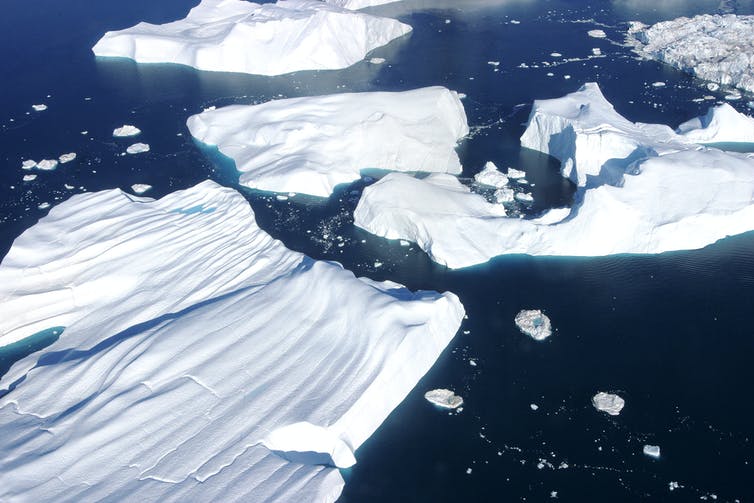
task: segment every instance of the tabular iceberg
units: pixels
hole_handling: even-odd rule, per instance
[[[191,66],[200,70],[232,72],[266,75],[279,75],[302,70],[344,69],[363,59],[367,53],[411,31],[411,27],[395,20],[352,11],[315,0],[281,0],[276,3],[257,4],[241,0],[203,0],[200,4],[189,12],[186,18],[162,25],[155,25],[143,22],[127,29],[106,33],[92,49],[97,56],[126,57],[141,63],[175,63]]]
[[[731,85],[754,93],[754,16],[720,15],[705,14],[689,18],[683,17],[673,20],[658,23],[649,27],[639,23],[633,23],[629,31],[629,39],[635,46],[637,52],[647,57],[658,60],[703,79],[726,85]]]
[[[555,209],[535,220],[506,218],[502,207],[473,194],[454,177],[417,179],[395,172],[365,189],[354,214],[356,225],[382,237],[415,241],[435,261],[453,268],[471,266],[503,254],[520,254],[566,256],[595,256],[628,253],[650,253],[701,248],[727,236],[754,230],[754,155],[725,152],[694,143],[700,138],[710,142],[741,141],[740,128],[726,127],[730,120],[740,125],[750,124],[751,119],[726,108],[715,109],[705,117],[728,117],[721,121],[703,119],[685,124],[678,134],[665,125],[635,124],[620,116],[604,98],[595,83],[587,85],[577,92],[562,98],[536,103],[521,144],[550,154],[562,161],[562,172],[580,186],[572,210]]]
[[[336,185],[359,179],[361,169],[370,168],[401,171],[435,171],[460,174],[462,170],[455,148],[458,140],[468,134],[468,126],[463,106],[456,92],[440,87],[429,87],[403,92],[350,93],[276,100],[253,106],[236,105],[203,112],[188,118],[187,125],[193,137],[204,143],[217,146],[220,152],[234,160],[243,186],[277,192],[294,192],[326,197],[330,195]]]
[[[207,182],[156,201],[115,190],[74,196],[18,238],[0,266],[0,345],[7,345],[46,330],[64,331],[53,345],[16,363],[0,382],[0,427],[3,433],[0,501],[90,500],[159,501],[335,501],[342,489],[343,479],[334,467],[353,464],[353,453],[428,370],[458,329],[465,311],[455,295],[409,291],[397,284],[358,278],[335,263],[316,261],[287,249],[256,226],[249,204],[235,191]]]

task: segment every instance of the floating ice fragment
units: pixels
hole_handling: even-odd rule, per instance
[[[37,162],[33,160],[24,160],[22,163],[21,168],[24,170],[30,170],[36,167],[37,167]]]
[[[605,392],[598,392],[592,399],[592,404],[597,410],[605,412],[610,415],[616,416],[619,415],[625,404],[625,401],[618,395]]]
[[[518,20],[513,19],[509,22],[512,24],[517,25],[522,23]]]
[[[551,323],[549,318],[540,310],[521,310],[516,316],[514,321],[520,331],[536,340],[541,341],[549,337],[552,333]]]
[[[459,396],[454,394],[453,391],[446,389],[435,389],[425,393],[425,399],[430,402],[441,407],[451,409],[455,409],[463,404],[463,399]]]
[[[600,48],[592,48],[591,51],[594,56],[598,56],[602,55],[602,52]]]
[[[147,152],[150,150],[150,145],[143,143],[136,143],[131,145],[126,149],[126,153],[134,155],[137,154]]]
[[[652,86],[657,88],[661,87],[665,87],[666,85],[666,83],[661,81],[657,81],[657,82],[652,83]]]
[[[134,184],[130,187],[135,194],[140,195],[152,189],[152,186],[147,184]]]
[[[385,58],[378,57],[374,57],[369,59],[369,63],[376,65],[382,64],[386,62]]]
[[[467,468],[466,470],[466,474],[469,475],[472,473],[472,468]]]
[[[743,97],[740,93],[736,92],[732,92],[726,95],[725,94],[724,99],[728,101],[735,101],[739,100]]]
[[[52,159],[45,159],[37,163],[37,168],[41,170],[48,171],[54,170],[57,168],[58,164],[58,160]]]
[[[672,481],[668,484],[670,492],[671,491],[673,491],[676,489],[680,488],[680,486],[678,482],[676,481]]]
[[[37,175],[35,174],[28,174],[23,176],[23,181],[26,182],[35,180],[37,177]]]
[[[521,202],[528,203],[530,203],[534,201],[533,196],[529,193],[524,192],[520,192],[515,194],[515,199]]]
[[[38,112],[47,110],[47,105],[43,104],[34,104],[36,105],[32,105],[33,110]]]
[[[660,456],[660,447],[655,445],[644,445],[643,448],[643,454],[653,458],[659,458]]]
[[[497,166],[489,160],[485,165],[482,171],[481,171],[474,176],[474,180],[479,184],[485,185],[497,188],[502,188],[508,185],[509,180],[507,176],[498,170]]]
[[[46,202],[44,202],[38,205],[38,209],[42,210],[50,208],[50,203]]]
[[[515,196],[515,192],[513,189],[506,187],[497,189],[494,193],[494,198],[496,202],[501,204],[514,202]]]
[[[558,58],[563,56],[562,55],[562,54],[557,52],[553,52],[549,55],[552,57]]]
[[[122,125],[124,126],[114,129],[113,134],[114,137],[128,137],[137,135],[141,133],[140,129],[132,125]]]
[[[596,38],[605,38],[606,34],[603,30],[599,29],[592,29],[594,30],[590,30],[586,33],[591,37]]]
[[[717,83],[711,82],[706,84],[706,86],[709,91],[714,92],[718,91],[720,88],[720,87]]]
[[[509,167],[507,170],[507,174],[508,178],[513,179],[518,179],[523,178],[526,176],[526,172]]]
[[[501,64],[500,63],[499,61],[488,61],[487,64],[493,66],[493,67],[497,67]]]
[[[63,154],[59,156],[59,161],[61,164],[70,162],[76,159],[77,155],[76,153],[72,152],[70,153]]]
[[[536,404],[532,403],[531,405],[530,403],[530,407],[532,411],[537,411],[539,408],[540,407]]]
[[[75,188],[73,185],[65,184],[64,183],[64,188],[68,190],[71,190]]]

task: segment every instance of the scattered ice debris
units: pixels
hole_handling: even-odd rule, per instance
[[[592,48],[591,51],[594,56],[598,56],[602,55],[602,52],[600,48]]]
[[[199,5],[190,10],[185,18],[161,25],[141,23],[127,29],[107,32],[92,49],[97,56],[129,58],[141,63],[173,63],[191,66],[200,70],[234,72],[263,75],[280,75],[303,70],[322,70],[346,68],[362,60],[370,51],[410,32],[411,27],[396,20],[357,12],[319,1],[309,0],[282,0],[275,3],[254,3],[241,0],[202,0]]]
[[[552,333],[551,320],[540,310],[521,310],[515,317],[515,323],[521,332],[531,337],[536,340],[541,341],[549,337]]]
[[[59,156],[59,162],[62,164],[70,162],[76,159],[77,155],[76,153],[72,152],[70,153],[63,154]]]
[[[140,129],[132,125],[122,125],[124,126],[114,129],[113,134],[114,137],[128,137],[137,135],[141,133]],[[82,134],[86,134],[83,131]]]
[[[599,29],[592,29],[594,30],[590,30],[586,33],[591,37],[596,38],[606,38],[606,34],[603,30]]]
[[[672,481],[668,484],[670,492],[680,488],[681,487],[678,482],[674,481]]]
[[[38,209],[43,210],[50,208],[50,203],[46,202],[44,202],[38,205]]]
[[[152,186],[147,184],[134,184],[130,187],[135,194],[140,195],[152,189]]]
[[[660,61],[712,83],[729,85],[754,92],[754,48],[754,16],[720,15],[703,14],[690,18],[684,17],[658,23],[650,27],[637,24],[629,29],[629,40],[639,54]],[[708,86],[712,92],[718,89]]]
[[[37,168],[41,170],[48,171],[55,170],[59,164],[58,160],[54,159],[43,159],[37,163]]]
[[[517,25],[522,23],[519,20],[513,19],[510,21],[510,25],[511,24]]]
[[[32,105],[33,110],[38,112],[47,110],[47,105],[43,104],[34,104],[36,105]]]
[[[86,130],[82,131],[79,133],[82,135],[87,135],[88,133],[88,131]]]
[[[376,65],[382,64],[386,62],[386,59],[384,58],[378,57],[374,57],[369,59],[369,63]]]
[[[131,145],[126,149],[126,153],[132,155],[147,152],[149,152],[150,148],[149,144],[141,143],[136,143]]]
[[[738,92],[733,92],[726,94],[724,97],[725,100],[730,101],[736,101],[741,99],[742,95]]]
[[[401,239],[399,242],[400,246],[405,247],[409,247],[411,243],[409,241]]]
[[[497,188],[502,188],[507,186],[509,182],[508,177],[498,170],[497,166],[493,162],[488,161],[482,170],[473,177],[476,183]]]
[[[33,160],[24,160],[22,163],[21,168],[24,170],[30,170],[36,167],[37,167],[37,162]]]
[[[706,84],[706,86],[709,91],[714,92],[718,91],[720,88],[719,84],[712,82]]]
[[[35,180],[37,177],[37,175],[35,174],[28,174],[23,176],[23,181],[26,182]]]
[[[605,412],[610,415],[615,416],[619,415],[625,404],[625,401],[618,395],[605,392],[598,392],[592,399],[592,404],[597,410]]]
[[[510,203],[515,200],[515,192],[513,189],[506,187],[497,189],[494,193],[494,198],[496,202],[501,204]]]
[[[652,83],[652,86],[656,88],[665,87],[666,85],[666,83],[661,81],[659,81]]]
[[[536,404],[532,403],[530,405],[530,409],[533,411],[537,411],[539,408],[540,407]]]
[[[515,199],[521,202],[526,203],[530,203],[534,201],[533,196],[529,193],[524,192],[520,192],[515,194]]]
[[[660,457],[661,449],[660,451],[660,446],[652,445],[644,445],[643,448],[643,454],[656,459]]]
[[[556,491],[551,491],[550,494],[550,498],[552,499],[556,499],[558,496],[558,492]]]
[[[507,174],[508,178],[513,179],[518,179],[525,178],[526,174],[526,172],[509,167],[507,170]]]
[[[435,389],[425,393],[425,399],[434,404],[441,407],[451,409],[455,409],[459,407],[463,404],[463,399],[452,391],[447,389]]]

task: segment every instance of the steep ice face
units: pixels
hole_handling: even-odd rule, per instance
[[[613,416],[619,415],[625,405],[625,400],[616,394],[612,394],[605,392],[598,392],[592,399],[593,406],[598,410]]]
[[[692,119],[682,124],[677,128],[676,132],[688,141],[702,144],[720,142],[742,142],[746,143],[754,141],[754,118],[739,113],[726,102],[718,106],[710,108],[706,115]]]
[[[335,501],[344,482],[334,466],[350,466],[356,450],[427,371],[456,332],[465,313],[455,295],[409,291],[397,284],[357,278],[334,263],[316,261],[289,250],[258,228],[248,202],[238,193],[209,181],[155,201],[116,190],[72,196],[18,238],[0,266],[0,345],[10,344],[54,327],[63,332],[54,344],[17,362],[0,382],[0,424],[4,441],[0,501],[74,500]]]
[[[461,167],[455,148],[458,141],[468,133],[466,115],[457,93],[440,86],[401,92],[346,93],[334,95],[277,100],[253,106],[231,106],[203,112],[188,119],[187,125],[192,135],[201,142],[217,146],[220,152],[234,160],[237,168],[241,172],[240,183],[248,187],[277,192],[294,192],[326,197],[331,194],[336,185],[359,179],[361,169],[374,168],[387,170],[461,173]]]
[[[186,18],[162,25],[142,23],[124,30],[106,33],[92,49],[97,56],[126,57],[142,63],[175,63],[191,66],[200,70],[234,72],[267,75],[278,75],[303,70],[343,69],[363,59],[367,53],[409,32],[411,27],[395,20],[356,12],[315,0],[281,0],[275,3],[257,4],[241,0],[204,0],[189,12]]]
[[[536,104],[522,143],[555,156],[563,161],[563,173],[582,181],[574,207],[569,210],[555,209],[535,220],[506,218],[502,206],[490,204],[464,188],[457,180],[438,183],[431,178],[420,180],[398,173],[391,174],[365,189],[354,214],[356,225],[379,236],[416,242],[435,261],[455,269],[485,262],[496,255],[517,254],[564,256],[596,256],[627,253],[650,253],[701,248],[727,236],[754,230],[754,155],[730,153],[701,146],[691,139],[695,135],[711,142],[725,141],[733,137],[726,123],[730,120],[746,124],[750,119],[740,115],[720,121],[708,121],[704,127],[688,126],[680,136],[667,126],[631,123],[616,113],[594,85],[587,85],[578,93]],[[711,114],[722,119],[727,112],[722,111]]]
[[[725,85],[735,86],[754,93],[754,16],[720,15],[705,14],[690,18],[683,17],[669,21],[661,22],[649,27],[636,22],[631,26],[628,36],[639,54],[665,63],[703,79]]]

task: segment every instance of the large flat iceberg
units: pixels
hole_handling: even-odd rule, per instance
[[[346,68],[363,59],[367,53],[411,31],[411,27],[396,20],[356,12],[316,0],[281,0],[276,3],[258,4],[240,0],[204,0],[183,19],[161,25],[155,25],[143,22],[124,30],[107,32],[92,49],[97,56],[126,57],[141,63],[177,63],[203,70],[269,75],[278,75],[303,70],[321,70]]]
[[[431,171],[459,174],[462,170],[455,148],[458,141],[469,132],[463,106],[456,92],[440,87],[429,87],[403,92],[383,92],[353,93],[276,100],[257,105],[236,105],[203,112],[188,118],[187,125],[192,135],[201,142],[217,146],[220,152],[234,160],[243,186],[271,191],[303,193],[318,196],[329,196],[336,185],[359,179],[361,170],[368,168],[401,171]]]
[[[365,189],[354,214],[356,225],[382,237],[414,241],[436,261],[454,269],[485,262],[496,255],[513,254],[564,256],[596,256],[629,253],[641,254],[700,248],[731,235],[754,230],[754,154],[729,153],[695,143],[695,137],[712,142],[725,142],[736,132],[719,121],[702,120],[687,124],[677,133],[667,126],[632,123],[616,113],[594,83],[569,96],[536,104],[521,143],[563,160],[563,174],[580,184],[574,206],[569,210],[555,209],[537,219],[506,218],[502,206],[487,202],[482,196],[472,193],[454,177],[416,179],[401,173],[392,173]],[[727,118],[746,125],[751,119],[733,111],[735,115]],[[724,108],[711,111],[712,116],[725,117],[731,111]]]
[[[664,62],[674,67],[703,79],[726,85],[734,86],[754,93],[754,16],[739,16],[734,14],[718,15],[704,14],[692,18],[682,17],[674,20],[661,22],[648,27],[639,23],[633,23],[629,32],[629,39],[641,55]]]
[[[457,296],[426,291],[413,293],[398,284],[357,278],[336,263],[316,261],[290,250],[258,228],[249,205],[237,192],[208,181],[155,201],[116,190],[73,196],[18,238],[0,266],[0,345],[8,345],[44,331],[63,332],[54,344],[17,362],[0,382],[0,423],[2,431],[0,501],[335,501],[344,483],[336,467],[353,465],[354,453],[427,371],[457,331],[464,313]]]

